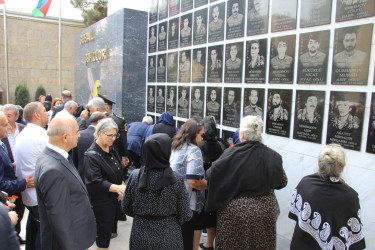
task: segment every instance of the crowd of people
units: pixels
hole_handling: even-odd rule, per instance
[[[178,130],[170,112],[162,113],[156,125],[150,116],[145,116],[141,122],[134,122],[127,126],[124,119],[113,114],[112,109],[113,102],[103,96],[96,97],[83,105],[77,104],[69,91],[64,90],[60,99],[48,95],[26,105],[23,109],[12,104],[0,105],[0,199],[5,205],[0,204],[0,249],[19,249],[19,244],[26,244],[26,249],[89,249],[96,241],[97,249],[108,249],[112,238],[117,237],[117,220],[126,220],[126,215],[133,217],[133,221],[129,245],[131,249],[276,249],[276,223],[280,210],[274,191],[285,187],[288,181],[280,154],[262,143],[263,120],[258,116],[243,116],[234,145],[229,145],[217,136],[215,117],[210,116],[200,120],[193,118],[187,120]],[[345,167],[345,152],[341,146],[332,144],[324,147],[318,155],[318,172],[304,177],[293,192],[289,218],[296,221],[290,249],[362,249],[366,247],[361,221],[358,194],[340,177]],[[29,211],[26,228],[26,242],[20,236],[20,223],[26,207]],[[202,229],[207,231],[206,242],[200,243]]]

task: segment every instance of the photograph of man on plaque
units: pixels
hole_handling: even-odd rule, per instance
[[[337,0],[336,17],[336,22],[346,21],[350,20],[363,18],[367,17],[374,16],[375,5],[375,1],[371,0]]]
[[[290,109],[292,101],[292,90],[280,89],[268,89],[267,107],[266,128],[266,133],[268,134],[285,137],[289,138],[290,132]]]
[[[192,90],[191,107],[191,118],[196,118],[199,120],[203,119],[203,115],[204,111],[203,106],[204,106],[204,102],[203,102],[205,94],[204,92],[204,88],[203,86],[201,87],[193,86],[191,92]]]
[[[168,57],[167,72],[167,82],[177,82],[178,70],[178,63],[177,65],[178,60],[177,56],[177,52],[170,52],[172,53],[168,53]]]
[[[330,31],[328,30],[309,33],[300,34],[299,49],[298,72],[297,77],[297,84],[326,84],[327,78],[327,71],[328,59],[329,45]]]
[[[209,59],[208,60],[207,78],[207,82],[212,83],[221,83],[222,81],[222,61],[223,45],[218,45],[216,46],[212,46],[208,48],[208,55]]]
[[[193,0],[181,0],[181,13],[193,9]]]
[[[179,92],[178,107],[178,116],[184,118],[189,118],[189,97],[190,95],[188,86],[183,86],[178,88]]]
[[[163,51],[167,49],[167,22],[164,22],[159,24],[158,44],[158,51]]]
[[[207,42],[207,8],[194,12],[194,29],[193,44],[196,45],[203,44]]]
[[[232,127],[237,128],[239,127],[240,122],[240,118],[241,112],[240,112],[242,96],[241,95],[241,88],[230,88],[226,87],[228,88],[224,88],[224,97],[223,118],[223,125]]]
[[[208,4],[208,0],[194,0],[194,8],[195,8]]]
[[[174,116],[176,116],[176,96],[177,98],[176,93],[177,87],[175,86],[167,86],[167,94],[168,92],[166,107],[166,111],[170,113]]]
[[[147,100],[147,111],[150,112],[155,112],[155,86],[152,86],[148,85],[147,87],[148,91]]]
[[[268,31],[269,6],[269,0],[248,0],[248,5],[247,26],[247,36],[251,36],[261,34],[267,33]]]
[[[296,139],[311,142],[318,143],[322,143],[322,129],[324,113],[325,99],[325,92],[323,91],[297,90],[296,95],[295,111],[294,120],[294,129],[293,138]]]
[[[264,99],[265,91],[264,89],[246,88],[244,90],[244,102],[243,104],[244,108],[243,112],[243,116],[249,116],[247,115],[257,116],[261,117],[263,119]]]
[[[192,22],[192,13],[185,15],[180,17],[180,47],[184,47],[191,46],[192,44],[192,30],[191,26]]]
[[[334,143],[342,146],[345,148],[360,151],[364,113],[365,102],[366,98],[366,93],[362,92],[353,92],[331,91],[330,98],[330,103],[329,110],[330,110],[328,123],[326,144],[330,144]]]
[[[271,28],[271,32],[277,32],[296,29],[297,6],[297,0],[273,0],[272,3],[272,13]]]
[[[150,5],[149,20],[149,24],[151,24],[155,22],[157,22],[158,18],[158,0],[151,0]]]
[[[169,0],[169,17],[175,16],[176,15],[180,13],[180,0]]]
[[[212,42],[221,41],[224,39],[224,29],[225,13],[224,11],[225,7],[225,3],[223,2],[216,5],[210,7],[209,16],[208,37],[208,42]]]
[[[332,23],[331,22],[331,18],[332,0],[305,0],[301,1],[301,6],[300,27],[302,28],[323,25]]]
[[[161,113],[165,112],[165,87],[163,86],[158,86],[157,89],[156,106],[156,113]]]
[[[227,19],[226,38],[229,39],[237,38],[245,36],[244,35],[244,22],[245,24],[244,15],[245,11],[246,13],[245,6],[245,0],[229,0],[227,3]]]
[[[364,25],[335,29],[334,53],[332,71],[332,84],[349,85],[367,85],[368,80],[369,58],[370,53],[373,24],[368,24]]]
[[[169,27],[168,44],[168,49],[173,49],[178,48],[179,34],[179,18],[177,18],[169,20]]]
[[[207,87],[206,100],[206,116],[214,116],[217,124],[220,124],[221,122],[221,96],[221,87]]]
[[[282,83],[291,84],[293,83],[294,67],[295,47],[295,43],[296,35],[291,35],[289,36],[279,37],[275,37],[271,39],[271,43],[270,54],[271,62],[269,66],[269,83]]]
[[[166,58],[166,54],[159,54],[158,57],[157,75],[157,82],[166,82],[166,68],[165,64]]]
[[[157,52],[156,51],[157,40],[156,33],[157,25],[156,25],[149,27],[149,53]]]
[[[366,152],[375,154],[375,93],[372,93],[371,105],[370,110],[369,124],[368,129],[367,143]]]
[[[168,0],[159,0],[159,21],[164,19],[168,17]]]
[[[206,48],[204,47],[202,48],[198,48],[193,50],[193,54],[192,73],[192,82],[199,83],[204,83],[205,81],[205,77],[206,53]]]
[[[156,67],[155,63],[156,59],[156,56],[149,56],[148,59],[148,82],[155,82],[156,80]]]
[[[235,132],[226,130],[222,130],[222,139],[224,142],[226,144],[230,146],[232,146],[233,142],[233,137]]]
[[[190,66],[191,54],[190,56],[191,51],[189,50],[184,50],[186,51],[182,51],[178,52],[180,53],[179,72],[179,82],[182,83],[190,83],[190,76],[191,70]]]
[[[243,48],[243,42],[237,42],[239,43],[226,44],[226,52],[225,71],[225,75],[224,82],[227,83],[241,83],[242,81],[242,76]]]
[[[246,42],[246,54],[245,77],[245,83],[265,83],[266,66],[267,50],[267,39],[262,39],[260,40],[254,40]]]

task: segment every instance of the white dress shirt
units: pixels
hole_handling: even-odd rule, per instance
[[[17,165],[16,170],[18,178],[22,179],[35,174],[35,165],[38,158],[40,156],[48,142],[48,138],[46,130],[39,126],[31,123],[28,123],[26,127],[21,131],[17,137],[17,143],[15,149],[15,160]],[[26,188],[26,190],[22,192],[22,197],[23,203],[27,206],[34,206],[38,205],[37,201],[37,197],[35,188]]]
[[[8,130],[8,140],[12,153],[14,160],[15,158],[15,151],[16,137],[17,137],[19,133],[19,129],[17,125],[18,124],[14,124],[16,125],[15,133],[13,134],[11,130]]]
[[[48,142],[46,146],[51,149],[55,151],[65,158],[66,159],[67,159],[69,155],[68,152],[67,152],[64,150],[56,146],[49,143]]]

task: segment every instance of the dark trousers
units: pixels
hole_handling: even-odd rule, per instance
[[[18,238],[21,231],[21,221],[23,217],[25,209],[25,207],[22,201],[22,199],[21,194],[15,194],[18,196],[18,200],[17,198],[15,204],[16,205],[15,210],[18,215],[18,219],[17,223],[15,227],[17,234]]]
[[[182,231],[183,241],[184,250],[192,250],[193,248],[194,226],[193,228],[193,217],[192,219],[185,223],[181,226]]]
[[[40,226],[40,222],[39,215],[38,206],[29,207],[27,206],[29,213],[28,219],[26,227],[26,250],[41,250]]]

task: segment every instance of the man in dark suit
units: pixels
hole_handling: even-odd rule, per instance
[[[87,249],[94,243],[96,236],[96,227],[94,214],[89,199],[86,188],[79,175],[72,161],[67,152],[77,146],[77,140],[80,135],[78,131],[78,126],[74,118],[69,115],[59,114],[51,122],[47,131],[49,138],[48,144],[36,164],[35,176],[34,177],[38,200],[40,217],[42,249]]]

